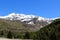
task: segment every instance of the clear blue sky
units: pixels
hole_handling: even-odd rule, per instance
[[[0,15],[8,15],[8,14],[13,12],[18,13],[31,14],[40,16],[48,18],[60,17],[60,0],[0,0]]]

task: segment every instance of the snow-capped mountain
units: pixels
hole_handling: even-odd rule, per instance
[[[28,24],[36,24],[38,21],[38,23],[44,21],[42,22],[47,22],[48,24],[51,23],[51,20],[47,18],[44,18],[39,16],[31,15],[20,14],[16,13],[18,14],[14,13],[12,13],[6,16],[0,16],[0,18],[10,20],[20,20],[22,22],[26,22]]]
[[[19,24],[19,23],[23,25],[23,30],[25,28],[26,29],[26,28],[30,30],[34,30],[34,31],[40,30],[42,28],[49,24],[52,23],[53,20],[57,19],[57,18],[51,18],[50,20],[49,18],[45,18],[40,16],[35,16],[35,15],[25,15],[25,14],[20,14],[20,13],[12,13],[6,16],[0,16],[0,20],[2,20],[2,22],[6,22],[7,24],[10,24],[10,22],[13,23],[12,25],[16,23]],[[59,17],[58,18],[59,18]],[[16,26],[16,25],[15,26]]]

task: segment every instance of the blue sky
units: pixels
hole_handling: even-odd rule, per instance
[[[60,17],[60,0],[0,0],[0,15],[2,16],[7,15],[13,12],[18,13],[31,14],[44,17],[49,18],[51,18]]]

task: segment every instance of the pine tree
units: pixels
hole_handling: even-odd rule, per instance
[[[12,38],[12,36],[13,36],[11,31],[9,31],[7,35],[7,38]]]
[[[30,39],[30,34],[27,32],[26,31],[24,38],[26,39]]]
[[[4,35],[4,32],[2,30],[0,35]]]

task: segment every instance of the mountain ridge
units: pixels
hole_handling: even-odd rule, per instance
[[[1,19],[13,20],[20,20],[22,22],[26,21],[30,21],[30,22],[26,24],[32,24],[30,23],[35,24],[31,21],[35,20],[40,21],[47,21],[49,24],[51,19],[52,21],[52,19],[42,17],[33,15],[28,15],[16,13],[12,13],[6,16],[0,16]]]

